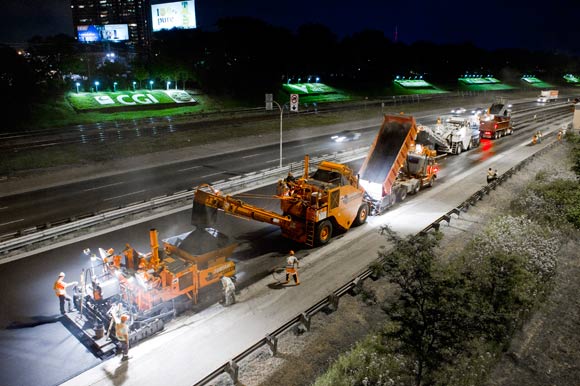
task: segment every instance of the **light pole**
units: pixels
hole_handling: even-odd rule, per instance
[[[116,92],[116,88],[118,83],[116,82],[113,83],[114,88],[114,92]]]
[[[76,87],[76,91],[78,95],[79,91],[80,83],[78,82],[75,83]]]
[[[151,92],[152,90],[152,88],[154,81],[152,80],[149,81]]]
[[[132,82],[134,93],[136,90],[136,81],[134,81]]]
[[[168,81],[167,80],[166,85],[167,90],[169,90],[169,87],[171,83],[172,82]]]
[[[100,84],[100,82],[98,81],[96,81],[94,82],[95,86],[95,92],[98,92],[98,87]]]
[[[283,124],[283,109],[281,105],[277,102],[273,100],[271,101],[279,108],[280,112],[280,133],[279,154],[279,167],[282,168],[283,150],[282,152],[283,146],[283,138],[282,134]]]

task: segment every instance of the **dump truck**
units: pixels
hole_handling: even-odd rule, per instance
[[[418,133],[418,129],[414,118],[407,116],[385,115],[383,123],[375,139],[359,172],[361,185],[365,190],[365,196],[371,205],[372,214],[376,215],[381,214],[398,201],[403,201],[410,194],[414,194],[424,187],[431,187],[435,181],[439,167],[436,158],[436,151],[420,144],[415,143]]]
[[[107,357],[114,351],[117,342],[111,330],[114,326],[113,312],[129,315],[130,325],[129,343],[132,345],[162,330],[165,323],[178,314],[198,303],[200,289],[214,285],[224,276],[235,276],[235,263],[228,260],[237,245],[230,242],[228,237],[211,228],[196,228],[192,231],[168,238],[159,245],[158,232],[154,229],[150,230],[150,253],[139,253],[127,243],[122,253],[117,253],[112,249],[99,248],[98,254],[86,249],[85,253],[90,259],[92,266],[81,273],[80,284],[75,287],[73,298],[77,311],[65,315],[90,343],[95,354],[100,357]]]
[[[486,113],[480,116],[480,134],[482,138],[497,139],[503,136],[513,134],[514,129],[512,125],[511,114],[511,105],[508,105],[506,98],[498,98],[491,106]]]
[[[480,142],[480,137],[479,120],[474,116],[468,117],[451,117],[439,122],[435,126],[418,125],[418,134],[416,142],[425,145],[432,145],[439,153],[454,154],[461,154],[462,152],[479,146]]]
[[[559,91],[557,90],[542,90],[540,94],[537,99],[537,102],[541,103],[545,103],[555,101],[558,99]]]
[[[414,119],[410,117],[394,116],[385,116],[383,124],[359,174],[372,189],[377,189],[372,183],[380,179],[378,196],[371,194],[359,184],[359,177],[346,165],[326,161],[322,161],[314,173],[309,174],[309,156],[305,157],[303,175],[298,178],[290,176],[278,183],[276,195],[263,197],[279,199],[281,213],[268,210],[241,200],[245,195],[232,196],[225,195],[206,184],[199,186],[194,194],[193,213],[197,218],[212,217],[219,211],[244,219],[258,221],[279,226],[284,237],[309,246],[318,246],[326,244],[337,230],[345,231],[352,227],[365,223],[370,212],[381,213],[398,199],[403,200],[408,193],[414,193],[424,186],[430,186],[436,177],[437,165],[433,158],[435,151],[415,146],[414,141],[417,130]],[[384,199],[383,186],[387,191],[388,199]],[[207,207],[214,211],[208,214]],[[385,179],[389,180],[383,185]],[[250,197],[260,198],[254,195]]]

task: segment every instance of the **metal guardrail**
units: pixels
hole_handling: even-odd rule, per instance
[[[130,204],[124,207],[100,213],[90,214],[86,217],[69,219],[64,223],[54,223],[48,224],[43,227],[32,227],[20,231],[18,236],[10,234],[10,238],[0,242],[0,257],[12,251],[27,247],[31,249],[35,244],[45,240],[58,238],[86,228],[128,216],[170,205],[175,205],[181,202],[185,203],[193,198],[195,187],[193,188],[163,196],[153,198],[146,201]],[[301,170],[303,166],[303,161],[292,163],[281,168],[273,168],[247,174],[213,182],[212,186],[226,194],[237,194],[249,189],[269,185],[286,176],[289,171]],[[325,160],[330,160],[341,163],[346,163],[364,157],[368,151],[368,147],[311,158],[310,162],[315,164]]]
[[[257,350],[267,345],[274,356],[277,354],[279,337],[292,328],[298,328],[309,332],[311,317],[321,311],[327,309],[331,312],[338,309],[339,299],[346,294],[356,295],[360,291],[363,281],[370,277],[374,280],[379,279],[376,273],[370,266],[353,279],[339,288],[281,326],[227,362],[220,366],[195,384],[193,386],[202,386],[207,384],[223,374],[228,374],[236,385],[239,381],[238,377],[239,363]],[[417,234],[426,234],[432,230],[439,231],[442,222],[450,223],[454,214],[460,217],[461,211],[466,211],[478,201],[495,189],[527,164],[537,157],[544,154],[559,144],[557,140],[525,159],[473,194],[467,199],[434,221]],[[377,263],[381,264],[381,259],[377,259]]]

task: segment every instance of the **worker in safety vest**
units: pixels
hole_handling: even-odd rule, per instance
[[[223,275],[221,279],[220,279],[223,289],[224,300],[223,301],[224,306],[229,306],[235,303],[236,302],[235,293],[235,285],[230,277],[224,276]]]
[[[58,277],[53,286],[56,295],[59,299],[60,307],[60,311],[63,316],[65,313],[65,301],[68,302],[68,311],[71,312],[75,309],[74,308],[71,302],[72,298],[66,293],[66,288],[72,285],[76,285],[79,283],[75,281],[68,283],[64,281],[65,274],[64,272],[60,272]]]
[[[119,317],[117,312],[113,312],[112,315],[114,319],[115,325],[115,335],[121,347],[121,351],[123,354],[122,360],[124,361],[129,359],[128,353],[129,347],[129,327],[128,323],[129,317],[127,314],[123,314]],[[117,308],[120,310],[120,307]]]
[[[290,250],[289,255],[286,260],[286,281],[283,283],[285,284],[289,283],[290,276],[292,276],[296,285],[300,284],[299,280],[298,275],[299,262],[295,255],[293,250]]]
[[[560,129],[557,135],[557,140],[560,141],[562,140],[563,135],[563,131]]]
[[[487,183],[489,183],[497,178],[497,171],[494,172],[492,168],[489,168],[487,172]]]

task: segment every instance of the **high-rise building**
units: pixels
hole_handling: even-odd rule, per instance
[[[97,26],[97,27],[109,25],[127,25],[129,36],[128,44],[135,46],[137,48],[145,48],[149,46],[151,35],[150,21],[149,16],[150,0],[71,0],[71,5],[74,33],[78,40],[77,27]]]

